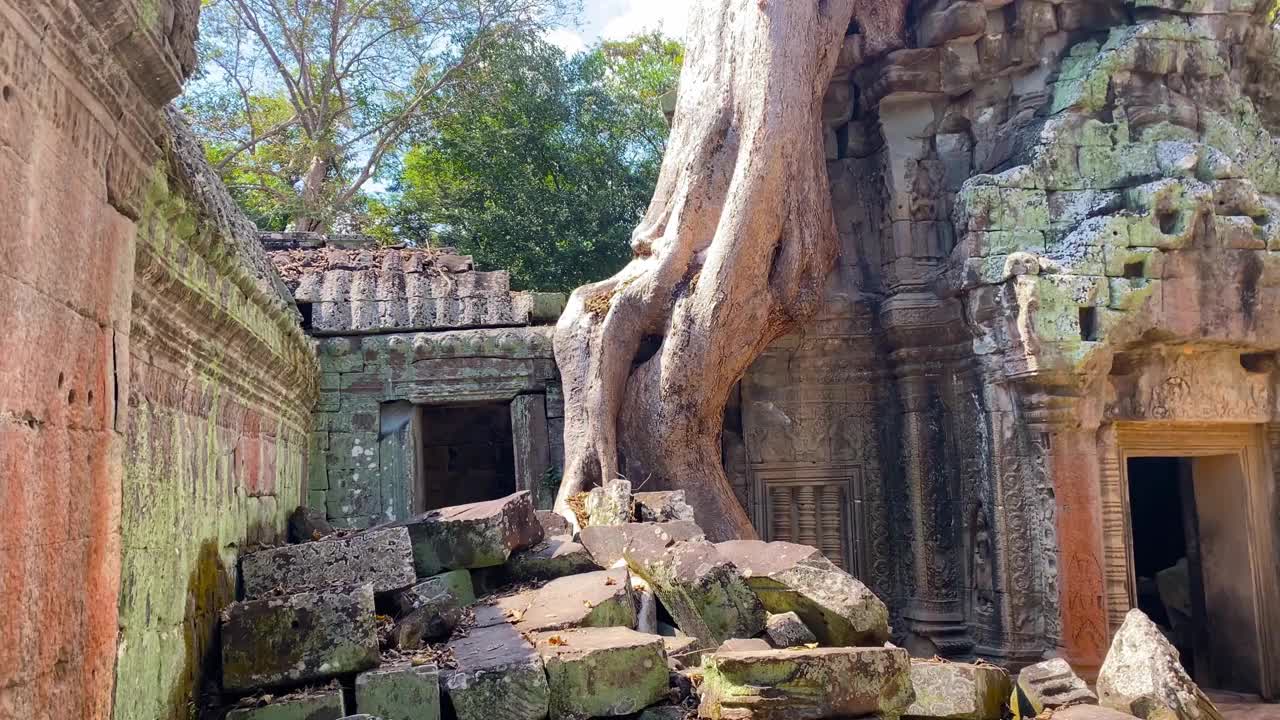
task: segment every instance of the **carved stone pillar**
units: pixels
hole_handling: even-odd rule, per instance
[[[964,513],[961,500],[961,459],[950,429],[952,411],[966,391],[963,387],[963,359],[969,350],[955,304],[928,293],[905,293],[889,298],[880,311],[892,348],[890,355],[901,408],[897,444],[900,472],[909,506],[902,515],[907,520],[911,562],[902,581],[908,599],[902,615],[908,650],[915,656],[966,655],[974,646],[965,621],[963,541]]]
[[[1053,483],[1058,553],[1057,589],[1061,622],[1060,653],[1079,673],[1088,678],[1095,677],[1108,649],[1109,638],[1106,606],[1102,516],[1101,473],[1096,424],[1080,422],[1080,418],[1088,415],[1083,408],[1084,402],[1065,383],[1060,387],[1023,394],[1023,404],[1029,431],[1038,433],[1046,469]]]

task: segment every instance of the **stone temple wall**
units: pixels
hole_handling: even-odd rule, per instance
[[[246,542],[275,535],[302,494],[309,413],[315,394],[315,359],[263,257],[229,214],[229,202],[188,142],[174,133],[162,109],[192,69],[198,0],[0,0],[0,266],[0,313],[6,333],[0,360],[0,508],[0,717],[103,719],[115,715],[131,718],[185,717],[199,682],[219,603],[230,596],[235,554]]]
[[[563,413],[548,321],[553,323],[565,301],[560,294],[511,292],[507,272],[475,270],[471,257],[458,255],[447,249],[384,248],[368,238],[297,233],[270,233],[260,236],[302,312],[307,332],[315,337],[321,371],[319,400],[315,407],[307,504],[323,511],[335,526],[361,528],[403,518],[427,508],[424,465],[432,433],[429,417],[442,422],[450,406],[485,404],[508,406],[512,435],[515,488],[528,490],[545,506],[554,496],[552,467],[562,466]],[[439,412],[422,412],[428,405]]]
[[[859,36],[852,33],[826,100],[827,152],[844,257],[832,279],[828,308],[815,324],[771,348],[747,374],[727,432],[726,463],[763,529],[774,519],[770,495],[799,500],[800,517],[826,517],[822,482],[837,482],[846,494],[855,566],[892,608],[898,640],[918,654],[978,655],[1014,665],[1062,652],[1085,672],[1099,664],[1115,620],[1128,608],[1127,560],[1116,545],[1125,532],[1118,438],[1128,422],[1229,423],[1252,428],[1275,445],[1277,322],[1280,191],[1275,140],[1278,49],[1275,3],[1246,0],[922,0],[912,3],[909,47],[870,64],[859,63]],[[1260,598],[1275,593],[1276,484],[1268,475],[1250,495],[1249,521],[1257,536],[1253,573]],[[1280,666],[1274,631],[1280,608],[1260,606],[1256,640],[1271,658],[1272,692]]]

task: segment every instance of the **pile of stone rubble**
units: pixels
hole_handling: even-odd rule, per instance
[[[1104,706],[1063,660],[1023,668],[1014,686],[1005,670],[991,665],[913,659],[890,643],[886,606],[867,588],[809,546],[741,540],[713,545],[705,539],[681,493],[634,493],[620,480],[593,491],[580,506],[581,533],[553,513],[535,510],[527,493],[481,503],[432,511],[409,521],[342,536],[303,529],[296,534],[319,539],[246,554],[240,562],[244,599],[225,610],[222,621],[222,689],[235,700],[223,711],[229,720],[337,720],[342,717],[393,720],[558,720],[599,717],[795,720],[868,716],[1000,720],[1012,698],[1024,717],[1055,709],[1067,720],[1109,720],[1103,716],[1207,720],[1218,714],[1181,669],[1174,650],[1145,617],[1135,611],[1118,636],[1098,684]]]

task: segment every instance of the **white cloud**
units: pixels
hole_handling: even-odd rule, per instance
[[[626,0],[622,9],[607,19],[600,34],[603,38],[614,39],[621,38],[640,32],[658,30],[671,37],[682,38],[685,33],[689,8],[689,0]]]
[[[556,28],[546,33],[544,37],[546,41],[561,48],[565,53],[570,55],[584,50],[587,46],[587,42],[581,33],[567,28]]]
[[[669,37],[682,39],[686,31],[690,0],[585,0],[583,15],[574,26],[557,28],[546,33],[545,39],[570,54],[582,51],[602,39],[621,39],[638,33],[659,30]]]

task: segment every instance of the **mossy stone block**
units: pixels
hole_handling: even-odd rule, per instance
[[[356,708],[359,712],[389,720],[440,720],[440,702],[439,673],[436,664],[415,665],[401,664],[393,666],[380,668],[363,673],[356,678]]]
[[[747,583],[770,613],[795,612],[822,644],[834,646],[879,645],[889,639],[888,609],[873,592],[856,579],[833,564],[814,548],[793,543],[752,541],[730,541],[717,544],[717,550],[736,565],[745,576]]]
[[[549,711],[551,720],[606,717],[633,714],[664,698],[668,691],[668,673],[662,636],[644,634],[625,628],[589,628],[543,633],[537,636],[537,648],[544,661],[551,695]]]
[[[449,646],[457,665],[445,671],[442,686],[459,720],[542,720],[548,713],[549,692],[542,659],[528,642],[509,623],[498,623],[487,627],[475,628],[465,637],[452,641]]]
[[[1000,720],[1011,691],[1011,680],[1004,669],[991,665],[981,665],[920,660],[912,660],[910,673],[916,699],[904,714],[911,718],[936,718],[942,720]]]
[[[482,568],[503,565],[514,551],[533,546],[543,539],[543,530],[535,514],[535,509],[529,493],[522,491],[501,499],[433,510],[405,522],[412,541],[415,571],[419,577],[428,577],[444,570]]]
[[[341,588],[234,603],[224,611],[222,622],[223,689],[234,692],[299,683],[363,671],[377,665],[380,659],[376,630],[373,585],[367,584],[353,588]]]
[[[345,712],[342,691],[338,687],[330,690],[310,692],[280,699],[257,707],[231,709],[226,716],[226,720],[338,720],[345,717]]]
[[[718,652],[704,660],[699,717],[720,720],[749,717],[755,720],[805,720],[821,718],[901,715],[914,699],[907,651],[896,648],[872,648],[862,647]]]

